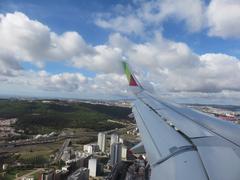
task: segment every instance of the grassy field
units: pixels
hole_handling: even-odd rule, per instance
[[[43,144],[41,145],[27,146],[20,149],[19,148],[18,155],[19,153],[19,158],[24,160],[26,159],[30,159],[38,156],[42,156],[47,159],[48,159],[51,154],[55,153],[62,144],[64,142],[58,142],[60,143]]]
[[[17,147],[13,148],[8,152],[14,154],[14,158],[12,155],[11,157],[14,161],[18,160],[17,161],[22,163],[40,165],[41,167],[44,163],[48,162],[50,155],[53,155],[61,146],[63,142],[64,141],[60,141],[55,143],[45,144],[36,145]],[[32,171],[34,170],[32,168],[20,169],[16,169],[12,168],[14,169],[10,169],[3,178],[5,180],[11,180],[15,179],[17,173],[18,177],[19,177]],[[36,176],[38,175],[37,173]],[[0,178],[1,180],[1,176]]]
[[[0,175],[0,179],[3,180],[1,179],[6,180],[16,180],[17,178],[20,179],[22,179],[18,177],[21,177],[30,173],[31,173],[31,177],[34,177],[35,180],[37,180],[39,176],[39,173],[42,172],[37,170],[39,169],[34,169],[28,170],[30,169],[22,170],[17,169],[13,169],[9,171],[2,177]],[[36,171],[38,172],[33,172]]]

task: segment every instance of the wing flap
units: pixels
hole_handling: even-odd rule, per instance
[[[197,174],[198,180],[206,180],[207,178],[205,171],[198,153],[191,143],[187,140],[173,128],[168,125],[159,115],[146,105],[139,100],[135,100],[133,108],[133,112],[139,128],[140,133],[147,155],[148,160],[152,168],[152,175],[151,179],[176,180],[190,180],[194,179]],[[189,173],[190,168],[192,173]]]
[[[202,168],[201,161],[196,151],[188,151],[186,152],[177,156],[175,156],[156,167],[155,166],[152,170],[151,180],[209,180],[205,172],[205,169]]]
[[[234,180],[238,180],[240,176],[240,151],[239,147],[225,140],[220,137],[208,137],[204,138],[198,138],[193,140],[194,143],[197,147],[198,151],[206,170],[208,175],[211,180],[227,180],[225,179]]]
[[[188,117],[182,115],[170,108],[169,107],[165,102],[161,102],[155,99],[144,92],[140,93],[142,94],[141,97],[140,99],[147,105],[156,111],[159,115],[160,116],[165,119],[168,123],[172,124],[178,129],[190,138],[201,137],[209,136],[213,136],[215,134],[213,134],[205,128],[197,124],[191,120],[190,121]],[[145,97],[143,98],[144,95],[143,94],[145,94]]]
[[[163,120],[155,113],[148,107],[140,101],[138,100],[133,104],[135,104],[133,108],[133,112],[136,118],[140,132],[142,138],[145,145],[145,149],[149,149],[149,151],[153,153],[147,156],[151,159],[151,163],[152,162],[158,161],[167,156],[170,154],[170,149],[174,147],[191,146],[191,144],[186,140],[172,128],[166,124],[167,123]]]

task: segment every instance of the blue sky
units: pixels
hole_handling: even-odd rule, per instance
[[[69,1],[65,0],[53,1],[44,0],[40,1],[26,0],[9,0],[9,1],[1,3],[1,7],[0,12],[4,13],[11,12],[19,11],[24,13],[33,19],[36,19],[43,23],[48,25],[53,31],[58,33],[62,33],[66,31],[76,31],[80,33],[87,41],[93,44],[97,44],[105,42],[109,33],[95,25],[93,22],[94,18],[98,12],[103,12],[108,11],[114,6],[116,1],[111,0],[101,1],[96,0],[88,1],[83,1],[73,0]],[[128,1],[118,1],[125,3]]]
[[[110,0],[99,1],[99,0],[86,1],[70,0],[37,1],[29,0],[9,0],[0,2],[0,37],[4,37],[1,48],[0,59],[1,64],[0,75],[2,94],[9,94],[9,88],[16,88],[10,94],[19,95],[53,96],[54,92],[60,92],[63,97],[111,97],[124,97],[128,94],[125,81],[118,64],[121,59],[126,58],[137,72],[142,80],[150,82],[158,92],[170,93],[173,98],[191,97],[191,99],[208,97],[219,98],[232,98],[239,92],[238,77],[240,50],[240,31],[238,19],[240,10],[240,4],[238,0],[233,0],[226,4],[224,0],[213,0],[209,1],[197,0],[184,0],[180,1],[166,0],[154,0],[150,1],[140,0],[122,0],[118,1]]]
[[[0,12],[5,13],[19,11],[25,13],[29,17],[37,20],[49,26],[51,30],[60,34],[66,31],[77,31],[89,43],[95,45],[105,43],[107,40],[109,35],[113,31],[100,28],[93,22],[98,13],[111,12],[114,7],[119,4],[128,6],[127,5],[132,2],[128,0],[121,0],[117,1],[111,0],[98,1],[100,0],[83,1],[73,0],[69,1],[65,0],[53,1],[44,0],[40,1],[26,0],[10,0],[0,2]],[[231,38],[227,39],[223,39],[220,37],[209,37],[205,31],[194,33],[189,33],[187,29],[183,24],[185,22],[176,22],[174,18],[172,18],[163,23],[163,36],[170,39],[187,43],[195,52],[202,54],[210,52],[221,53],[226,53],[240,58],[240,43],[239,39]],[[130,37],[140,42],[141,37]],[[205,1],[206,4],[210,2]]]

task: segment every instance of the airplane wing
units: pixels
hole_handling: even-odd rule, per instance
[[[219,119],[183,106],[165,101],[156,97],[150,93],[139,83],[126,62],[123,62],[123,67],[131,88],[136,96],[136,99],[133,103],[132,110],[138,126],[146,154],[151,167],[151,180],[240,180],[240,126],[236,124]]]

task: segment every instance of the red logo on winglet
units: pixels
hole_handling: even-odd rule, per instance
[[[138,85],[132,75],[131,76],[129,84],[131,86],[138,86]]]

